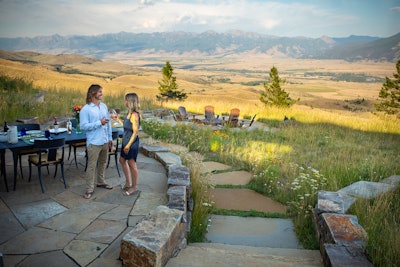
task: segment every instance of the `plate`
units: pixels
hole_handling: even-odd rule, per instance
[[[43,132],[40,130],[30,130],[26,131],[26,134],[30,135],[35,134],[40,134]]]
[[[58,133],[62,133],[67,131],[67,128],[58,128]],[[51,132],[49,133],[55,133],[55,130],[53,129],[48,130]]]

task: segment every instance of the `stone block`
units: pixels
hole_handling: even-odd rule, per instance
[[[187,200],[186,193],[186,187],[184,186],[173,186],[168,189],[167,194],[169,197],[169,201],[167,205],[169,208],[173,209],[177,209],[184,212],[184,216],[186,217],[187,207],[186,198]]]
[[[167,148],[162,146],[152,146],[145,144],[144,143],[141,147],[141,152],[146,156],[151,158],[155,158],[156,152],[167,152],[171,151]]]
[[[400,184],[400,175],[393,175],[391,176],[386,178],[379,182],[383,183],[396,186]]]
[[[129,267],[141,267],[154,266],[158,267],[165,266],[169,259],[178,253],[186,236],[186,224],[181,222],[182,220],[183,212],[175,209],[170,209],[165,206],[159,206],[153,210],[128,233],[122,238],[121,245],[120,258],[123,262],[124,266]]]
[[[171,165],[182,165],[181,158],[177,155],[173,153],[169,152],[156,152],[154,158],[159,161],[166,167],[170,166]]]
[[[323,258],[324,266],[339,267],[349,266],[356,267],[373,267],[373,265],[367,258],[362,248],[355,246],[347,246],[332,244],[324,244],[324,252],[322,256]]]
[[[168,185],[169,187],[174,186],[182,186],[186,187],[186,197],[187,197],[186,201],[189,201],[189,199],[191,192],[191,191],[190,170],[185,166],[179,165],[170,165],[168,168]]]
[[[357,216],[352,215],[348,215],[328,213],[323,213],[322,216],[324,227],[323,227],[325,231],[322,233],[324,236],[324,243],[329,243],[341,245],[351,244],[352,245],[361,247],[365,247],[366,244],[367,234],[366,232],[358,222]]]
[[[343,214],[344,212],[344,208],[342,196],[339,193],[335,192],[322,191],[318,191],[318,197],[317,208],[322,211],[329,212],[339,213]]]
[[[374,182],[363,181],[359,181],[341,189],[337,192],[343,195],[347,195],[358,198],[369,199],[376,197],[383,193],[387,192],[395,188],[395,186],[390,184]]]

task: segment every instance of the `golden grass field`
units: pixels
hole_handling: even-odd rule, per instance
[[[327,111],[362,116],[374,110],[373,104],[378,100],[378,96],[382,83],[378,82],[372,83],[333,81],[326,76],[305,76],[307,72],[363,74],[381,78],[392,77],[395,70],[395,64],[391,62],[374,62],[370,61],[348,62],[341,60],[323,60],[276,58],[260,54],[244,54],[219,57],[210,57],[199,55],[187,55],[117,54],[103,61],[96,60],[74,55],[27,55],[29,60],[40,62],[40,64],[26,64],[0,59],[0,72],[12,76],[22,77],[32,81],[34,85],[40,88],[75,89],[86,91],[90,83],[97,83],[103,86],[105,94],[123,93],[133,91],[143,98],[154,99],[158,92],[158,81],[162,79],[161,69],[167,60],[171,62],[180,89],[184,89],[189,98],[183,103],[168,102],[165,107],[176,108],[180,105],[185,105],[190,112],[203,113],[205,105],[214,105],[217,113],[228,113],[231,108],[238,107],[241,111],[241,116],[259,113],[265,107],[259,100],[260,93],[263,89],[262,83],[269,80],[269,71],[273,66],[277,67],[280,77],[287,81],[283,88],[294,98],[301,98],[294,108],[300,110],[317,108]],[[55,71],[54,64],[61,65],[63,70],[68,69],[73,69],[89,75],[76,74],[67,74]],[[352,103],[361,99],[365,100],[360,104]],[[247,85],[251,82],[258,82],[259,85]]]

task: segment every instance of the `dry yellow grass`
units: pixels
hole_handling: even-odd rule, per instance
[[[241,109],[241,115],[251,116],[255,114],[263,114],[265,109],[259,100],[259,95],[263,88],[262,84],[254,86],[245,85],[249,82],[264,82],[268,80],[270,67],[276,66],[281,78],[286,79],[287,83],[283,88],[289,93],[292,98],[301,98],[295,106],[296,113],[314,108],[347,114],[349,109],[357,108],[357,116],[363,116],[373,110],[373,104],[378,98],[381,83],[368,83],[338,82],[330,80],[325,76],[305,76],[305,72],[348,73],[369,75],[381,78],[392,77],[395,70],[394,64],[389,62],[348,62],[340,60],[297,60],[285,58],[273,58],[260,54],[249,54],[233,55],[222,58],[170,55],[121,54],[101,62],[94,60],[91,64],[87,64],[88,59],[84,57],[85,63],[81,63],[83,57],[70,55],[53,57],[46,55],[30,55],[31,59],[40,60],[46,65],[29,65],[0,59],[0,72],[15,77],[22,77],[32,81],[34,85],[40,88],[75,89],[85,92],[90,84],[95,83],[101,84],[105,89],[105,94],[118,94],[133,91],[148,99],[154,99],[158,92],[158,81],[162,79],[161,68],[168,60],[172,64],[180,89],[184,89],[189,98],[183,103],[175,102],[167,102],[164,106],[175,109],[180,105],[185,105],[190,112],[203,113],[205,105],[214,105],[218,114],[227,113],[232,108],[237,107]],[[78,70],[84,73],[89,73],[94,76],[78,74],[66,74],[54,71],[54,67],[49,63],[64,64],[63,67]],[[362,105],[356,106],[350,102],[359,99],[366,100]],[[127,66],[116,61],[131,64]]]

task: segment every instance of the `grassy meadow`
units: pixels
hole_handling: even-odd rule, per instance
[[[274,59],[251,55],[237,57],[217,59],[168,58],[175,70],[178,85],[188,93],[188,99],[183,102],[172,101],[165,103],[161,107],[176,110],[182,104],[190,113],[203,114],[205,105],[213,105],[217,114],[229,114],[230,108],[240,108],[240,118],[248,118],[257,115],[257,121],[265,124],[270,130],[256,129],[249,131],[224,128],[216,132],[206,127],[195,128],[190,126],[180,125],[174,127],[143,121],[143,130],[154,138],[182,145],[203,155],[205,159],[216,160],[253,173],[253,179],[246,187],[272,198],[288,206],[288,214],[294,221],[297,234],[305,248],[318,248],[310,212],[315,205],[318,190],[335,191],[360,180],[377,182],[392,175],[400,175],[400,121],[392,116],[374,113],[373,104],[377,99],[382,82],[370,82],[392,76],[395,70],[395,64],[378,62],[355,62],[311,60]],[[94,66],[69,61],[62,64],[65,68],[73,69],[74,73],[56,72],[51,64],[26,64],[0,59],[0,90],[1,97],[0,120],[11,122],[20,117],[37,116],[44,122],[55,116],[70,116],[74,105],[84,104],[86,91],[91,83],[98,83],[104,87],[104,100],[109,107],[124,109],[123,102],[124,94],[131,91],[138,93],[141,99],[142,109],[160,108],[160,103],[155,102],[155,96],[158,92],[158,80],[162,79],[161,68],[166,60],[158,58],[138,58],[129,61],[113,58],[131,66],[127,67],[110,62]],[[369,234],[367,252],[374,266],[399,266],[400,245],[399,202],[399,190],[376,199],[356,202],[350,213],[357,215],[360,223]],[[268,70],[276,65],[280,76],[288,82],[283,88],[294,98],[300,97],[301,101],[288,110],[265,106],[258,100],[262,85],[268,78]],[[185,162],[191,169],[193,188],[197,188],[194,198],[199,209],[193,213],[196,232],[201,236],[191,236],[191,240],[200,240],[207,226],[206,214],[213,211],[202,192],[208,191],[199,172],[199,161],[185,158]],[[370,80],[361,82],[334,80],[344,73],[356,79],[360,74]],[[44,94],[45,103],[34,101],[36,94]],[[288,123],[282,121],[285,116],[294,119]]]

